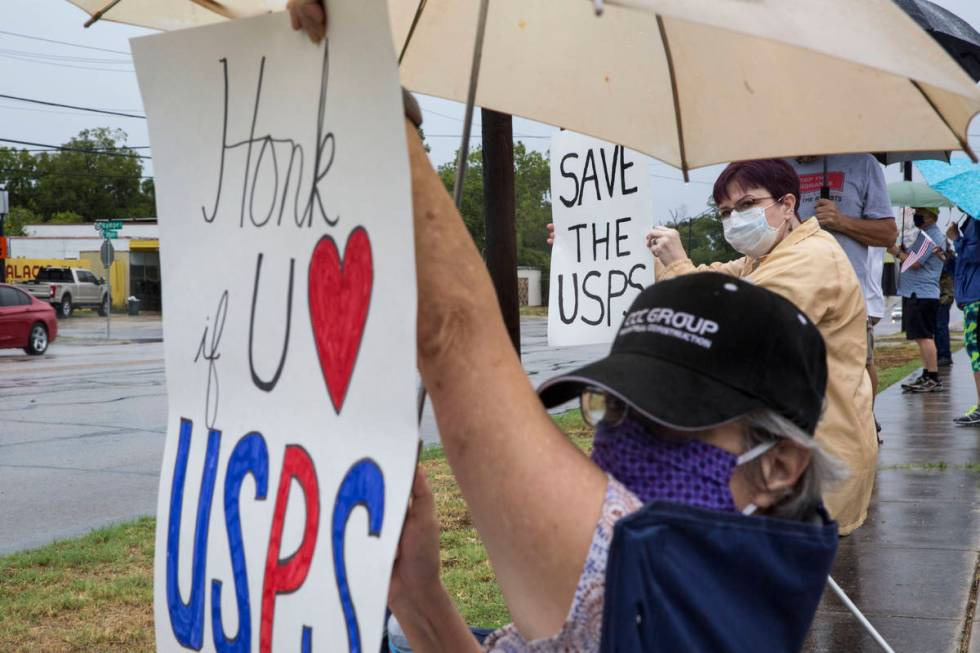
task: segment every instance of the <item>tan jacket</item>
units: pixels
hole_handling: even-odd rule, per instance
[[[790,300],[812,320],[824,337],[827,349],[828,379],[826,410],[816,430],[816,437],[824,449],[849,467],[851,476],[824,494],[825,503],[832,517],[838,521],[841,534],[847,534],[862,524],[866,517],[874,482],[878,448],[872,408],[871,380],[865,370],[867,342],[865,302],[856,276],[846,255],[834,237],[822,229],[814,218],[802,223],[767,255],[759,259],[745,257],[730,262],[696,266],[688,259],[677,261],[666,267],[658,267],[657,276],[662,279],[698,271],[714,271],[745,278]]]

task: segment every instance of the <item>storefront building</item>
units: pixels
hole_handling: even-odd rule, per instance
[[[140,301],[141,310],[161,311],[161,297],[158,226],[155,221],[123,221],[123,226],[112,243],[116,257],[110,270],[106,270],[101,263],[100,251],[103,241],[92,224],[70,225],[51,225],[45,224],[25,226],[26,237],[9,237],[7,241],[8,249],[5,270],[7,283],[22,283],[33,279],[41,267],[78,267],[88,269],[97,277],[103,278],[111,283],[113,307],[123,309],[129,297],[137,297]]]

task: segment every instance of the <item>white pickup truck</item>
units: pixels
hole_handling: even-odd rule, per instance
[[[62,267],[46,267],[40,269],[34,280],[16,286],[20,289],[41,300],[50,303],[55,309],[58,316],[62,318],[70,317],[75,308],[96,308],[101,316],[105,316],[109,308],[108,290],[102,279],[96,278],[93,273],[85,269]]]

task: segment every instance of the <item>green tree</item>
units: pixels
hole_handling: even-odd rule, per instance
[[[515,200],[518,264],[542,268],[546,276],[550,266],[550,248],[547,244],[547,224],[551,221],[550,168],[547,154],[528,150],[521,141],[514,145]],[[464,182],[461,212],[468,230],[481,251],[485,249],[485,215],[484,210],[482,149],[478,147],[469,154],[467,171]],[[438,172],[448,191],[452,193],[455,181],[456,166],[455,162],[439,165]]]
[[[725,240],[721,220],[713,206],[706,212],[694,217],[681,221],[675,220],[670,226],[678,230],[685,249],[694,264],[699,265],[715,262],[724,262],[736,259],[742,256]]]
[[[83,217],[77,213],[70,211],[63,211],[53,214],[48,221],[49,224],[71,225],[74,224],[83,224],[85,221]]]
[[[38,178],[37,171],[37,158],[27,151],[4,147],[0,147],[0,183],[8,192],[10,206],[34,210],[33,202],[36,192]]]
[[[4,223],[4,234],[7,236],[26,236],[27,234],[24,228],[27,225],[41,223],[41,219],[29,209],[22,206],[16,206],[11,208],[9,213],[6,217]]]
[[[5,185],[10,194],[10,205],[29,209],[46,222],[58,213],[71,212],[80,216],[84,222],[110,218],[136,218],[153,216],[155,212],[154,186],[151,179],[143,179],[142,161],[136,152],[126,146],[127,134],[120,129],[96,128],[83,131],[62,146],[66,150],[37,153],[0,147],[0,185]]]

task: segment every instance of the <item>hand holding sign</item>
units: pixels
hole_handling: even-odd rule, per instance
[[[292,28],[296,30],[303,29],[313,43],[318,43],[325,37],[327,19],[325,10],[321,0],[289,0],[286,5],[289,12]]]
[[[687,255],[682,244],[679,232],[675,229],[662,226],[657,226],[648,231],[646,237],[647,248],[665,267],[677,261],[686,259]]]

